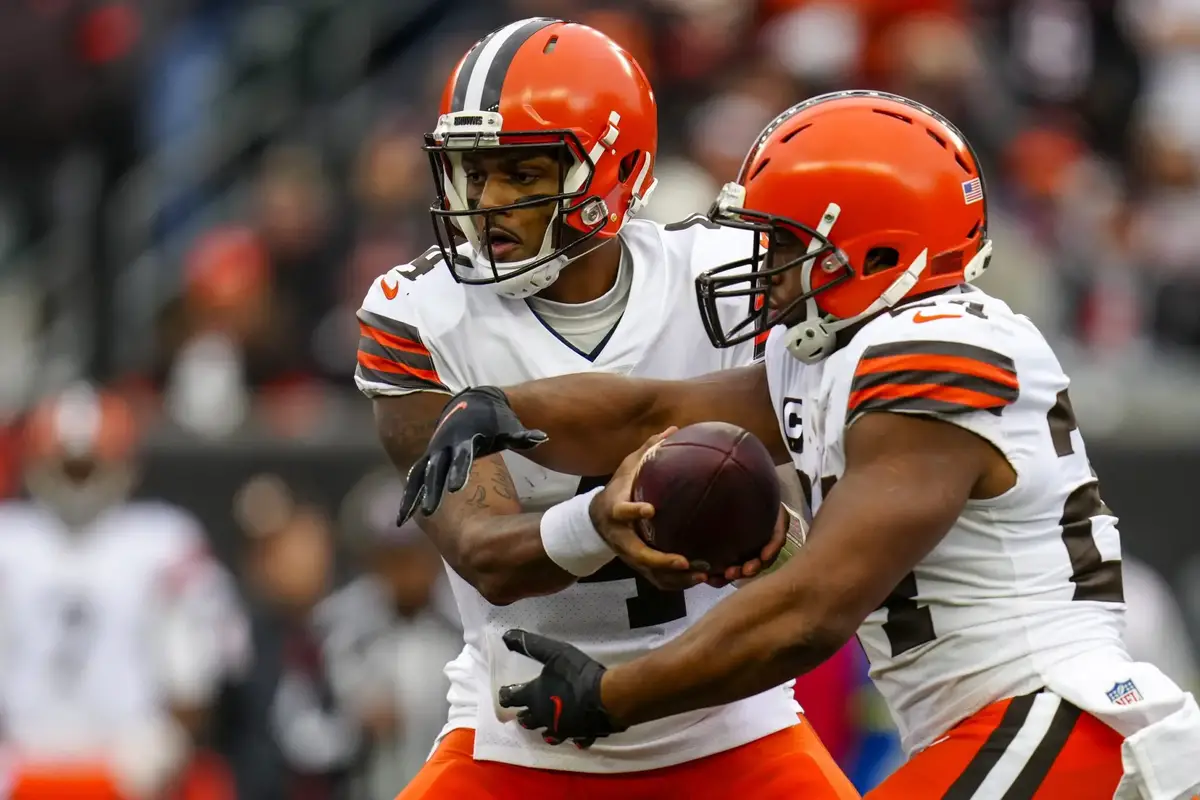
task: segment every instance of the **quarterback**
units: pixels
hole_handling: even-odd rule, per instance
[[[666,227],[635,218],[653,188],[658,116],[653,94],[638,64],[611,40],[586,26],[539,18],[516,21],[484,37],[461,60],[447,83],[436,128],[425,138],[438,198],[431,210],[437,244],[419,258],[381,275],[362,303],[356,384],[373,402],[380,439],[396,466],[406,472],[424,451],[448,396],[471,385],[518,382],[587,371],[677,380],[752,363],[765,341],[751,338],[728,349],[711,345],[692,297],[694,279],[703,271],[748,252],[750,232],[724,229],[701,217]],[[516,626],[570,642],[607,663],[626,662],[677,636],[733,590],[725,579],[752,575],[780,548],[784,525],[761,557],[722,577],[648,548],[621,557],[588,530],[588,508],[613,471],[580,464],[570,474],[545,468],[513,452],[469,463],[467,489],[418,520],[446,562],[464,626],[465,648],[449,666],[449,719],[430,759],[400,797],[721,797],[751,789],[763,797],[854,797],[855,792],[798,712],[785,677],[724,705],[673,716],[599,741],[589,750],[551,747],[493,701],[499,686],[536,677],[536,664],[507,650],[500,636]],[[732,324],[753,302],[745,297],[718,300],[717,313]]]
[[[484,387],[456,395],[412,476],[404,506],[436,507],[445,489],[457,490],[472,457],[505,449],[511,440],[546,439],[528,456],[558,470],[621,466],[590,508],[594,531],[618,551],[639,545],[627,520],[654,515],[652,506],[628,501],[641,452],[621,458],[667,427],[720,418],[748,429],[799,471],[815,514],[806,544],[782,565],[733,594],[682,635],[632,662],[618,663],[518,628],[505,634],[507,646],[545,664],[538,679],[502,688],[498,699],[527,727],[579,742],[748,696],[822,662],[856,632],[870,660],[872,678],[889,704],[910,760],[870,795],[879,798],[1190,797],[1200,780],[1200,713],[1194,700],[1151,665],[1130,660],[1123,645],[1120,546],[1115,517],[1102,502],[1072,410],[1066,374],[1037,328],[1001,301],[969,286],[990,261],[986,193],[977,158],[958,129],[934,111],[899,96],[855,90],[817,97],[789,109],[768,125],[710,212],[711,222],[756,233],[742,261],[708,270],[695,280],[701,315],[712,344],[733,347],[769,330],[765,362],[681,383],[589,374],[539,381],[506,390]],[[722,301],[757,298],[736,321],[719,313]]]

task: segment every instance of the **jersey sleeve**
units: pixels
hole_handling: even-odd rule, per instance
[[[928,416],[947,421],[974,432],[1008,454],[1000,424],[1001,416],[1021,395],[1021,371],[1018,366],[1022,335],[1029,335],[1003,318],[997,319],[970,313],[960,305],[939,306],[906,310],[886,321],[860,354],[848,376],[845,423],[847,428],[868,412],[886,412]]]
[[[1013,359],[992,349],[955,341],[922,340],[884,343],[868,346],[859,360],[852,378],[847,406],[847,422],[868,411],[882,411],[952,415],[982,411],[997,415],[1018,397],[1019,381]]]
[[[418,327],[419,316],[404,284],[409,283],[393,271],[382,276],[373,283],[357,313],[359,332],[355,384],[362,393],[369,397],[385,395],[402,395],[420,391],[449,392],[435,365],[433,356]]]

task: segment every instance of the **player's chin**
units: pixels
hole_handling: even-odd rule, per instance
[[[789,327],[806,321],[807,313],[806,303],[799,303],[793,308],[788,308],[789,303],[795,301],[788,301],[777,306],[772,304],[769,309],[771,316],[770,327],[781,325]]]

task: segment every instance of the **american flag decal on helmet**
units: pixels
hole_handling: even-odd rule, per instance
[[[983,200],[983,192],[981,178],[976,177],[962,183],[962,187],[965,203],[969,205]]]

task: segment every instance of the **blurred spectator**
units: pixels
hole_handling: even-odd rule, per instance
[[[235,500],[235,515],[246,536],[246,565],[252,600],[252,626],[255,661],[245,681],[230,694],[226,723],[226,747],[236,779],[239,797],[276,797],[288,800],[335,800],[350,797],[355,769],[364,753],[364,729],[355,700],[338,691],[349,688],[334,679],[335,670],[327,643],[332,631],[322,617],[322,604],[335,588],[334,539],[328,518],[316,508],[296,502],[287,486],[275,476],[259,476],[245,485]]]
[[[275,310],[269,290],[271,265],[261,239],[249,229],[235,228],[210,232],[199,241],[189,256],[185,277],[186,294],[164,314],[160,331],[160,378],[166,392],[167,406],[173,420],[191,431],[207,435],[227,434],[242,425],[248,412],[247,387],[260,384],[288,353],[287,343],[272,323]]]
[[[383,800],[394,796],[423,765],[447,719],[449,683],[443,672],[445,665],[457,656],[463,645],[460,622],[439,555],[428,539],[412,521],[397,529],[395,522],[396,508],[403,484],[389,467],[366,476],[345,499],[340,516],[341,527],[351,539],[351,549],[367,573],[348,588],[373,598],[389,611],[387,629],[371,649],[373,671],[388,688],[391,729],[382,731],[366,775],[371,796]]]
[[[255,189],[254,225],[262,241],[271,264],[271,290],[279,311],[276,321],[278,336],[286,342],[291,356],[287,363],[291,368],[310,376],[322,375],[321,366],[312,359],[314,334],[336,302],[336,270],[345,248],[338,207],[319,153],[308,147],[292,145],[272,150],[263,159]],[[339,364],[329,375],[341,377],[349,373]]]

